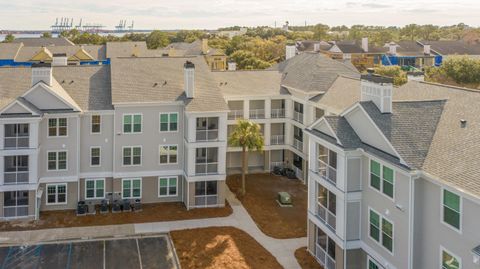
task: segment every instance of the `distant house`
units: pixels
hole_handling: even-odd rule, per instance
[[[211,70],[216,71],[225,71],[227,67],[227,57],[225,53],[221,50],[209,47],[208,43],[208,39],[204,39],[200,40],[197,40],[191,43],[185,42],[179,42],[170,44],[162,50],[164,54],[171,57],[188,56],[204,56],[207,63]]]

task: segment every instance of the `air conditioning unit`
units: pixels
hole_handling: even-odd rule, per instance
[[[278,198],[277,202],[281,205],[279,206],[292,206],[292,202],[290,194],[286,192],[278,192]]]

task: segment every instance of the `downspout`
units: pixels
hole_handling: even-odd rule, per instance
[[[77,203],[80,199],[80,160],[81,156],[80,151],[80,114],[77,118]]]
[[[409,199],[410,203],[409,214],[409,248],[408,263],[409,269],[413,269],[413,257],[414,249],[413,251],[414,229],[414,218],[415,214],[414,210],[415,204],[415,179],[419,179],[419,176],[417,172],[416,174],[412,175],[410,180],[409,183]]]

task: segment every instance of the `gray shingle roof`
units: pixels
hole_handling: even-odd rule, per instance
[[[62,37],[54,37],[50,38],[17,38],[13,40],[13,43],[23,43],[24,46],[29,47],[33,46],[34,47],[39,47],[43,46],[47,47],[52,46],[71,46],[75,45],[75,44],[66,38]]]
[[[342,75],[355,77],[359,77],[358,71],[353,68],[319,53],[307,53],[302,53],[290,59],[283,62],[272,68],[280,71],[283,75],[282,85],[288,88],[292,88],[306,92],[320,92],[327,91],[338,76]]]
[[[363,49],[359,46],[356,44],[351,44],[337,43],[336,46],[344,53],[364,53]]]
[[[450,41],[444,40],[439,41],[420,41],[421,44],[430,44],[432,50],[442,55],[456,55],[454,54],[463,55],[480,55],[480,43],[468,43],[462,40]]]
[[[346,119],[344,117],[336,116],[325,116],[325,119],[329,125],[330,125],[343,147],[348,149],[357,148],[361,146],[362,142]]]
[[[53,46],[45,48],[53,54],[61,53],[65,53],[69,57],[75,54],[82,48],[89,54],[93,57],[94,60],[106,60],[105,50],[105,46],[101,45],[86,45],[82,46],[77,45],[73,46]],[[28,47],[22,47],[18,52],[18,53],[14,59],[18,62],[27,62],[40,51],[42,50],[42,47],[34,46]]]
[[[4,60],[9,59],[7,60],[15,59],[19,51],[23,45],[20,43],[0,43],[0,60]]]
[[[120,58],[112,59],[112,98],[113,104],[126,103],[136,103],[169,102],[180,101],[185,103],[187,111],[227,111],[228,107],[207,65],[202,57],[149,57],[147,58],[135,57],[129,58]],[[183,65],[187,60],[195,63],[195,98],[191,99],[187,99],[184,92],[184,74]]]
[[[284,94],[289,94],[286,90],[281,88],[281,79],[282,75],[277,71],[228,71],[224,72],[212,72],[213,77],[224,96],[246,96],[246,95],[268,96]]]

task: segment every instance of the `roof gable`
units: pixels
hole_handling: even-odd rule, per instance
[[[30,60],[31,61],[51,61],[52,59],[52,54],[47,48],[43,47],[42,47],[40,51],[35,54]]]
[[[36,116],[40,115],[40,111],[30,104],[24,99],[20,97],[19,98],[15,100],[8,105],[3,108],[0,112],[1,115],[16,115],[20,114],[25,115],[32,115]]]
[[[325,134],[334,138],[338,141],[338,139],[335,133],[332,128],[323,116],[322,118],[317,121],[312,125],[312,129],[314,129]]]
[[[88,52],[83,49],[85,48],[80,48],[76,53],[68,58],[68,60],[73,61],[90,61],[95,59],[88,53]]]
[[[60,89],[54,89],[56,85],[53,87],[48,86],[42,82],[35,85],[22,96],[29,102],[35,106],[42,110],[74,110],[78,111],[80,110],[78,106],[68,95],[66,92],[62,93]]]

